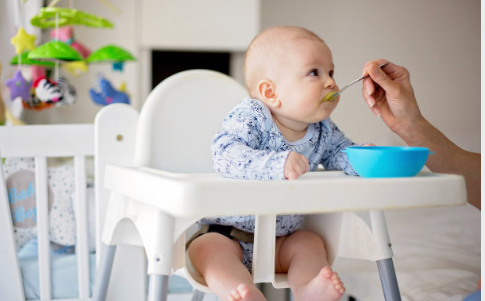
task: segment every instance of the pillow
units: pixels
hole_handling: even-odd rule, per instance
[[[37,231],[36,227],[37,219],[37,213],[35,201],[35,164],[33,158],[6,158],[4,165],[4,171],[15,234],[16,247],[19,249],[31,239],[37,236]],[[70,200],[70,197],[74,190],[74,169],[72,165],[66,165],[58,167],[49,167],[47,172],[48,180],[49,227],[50,241],[65,246],[75,245],[76,231],[75,219]]]

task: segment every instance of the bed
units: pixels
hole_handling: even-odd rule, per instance
[[[476,290],[481,274],[481,212],[471,205],[462,206],[419,209],[397,210],[390,210],[385,213],[394,253],[394,262],[401,294],[403,301],[460,301]],[[338,258],[335,267],[351,294],[359,301],[377,301],[384,300],[381,292],[379,277],[372,262],[351,260]]]

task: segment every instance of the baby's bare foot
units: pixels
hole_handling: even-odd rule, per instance
[[[335,301],[340,300],[345,291],[345,287],[338,276],[337,273],[333,272],[331,268],[327,266],[322,269],[317,276],[313,279],[304,287],[294,294],[297,301],[319,301],[323,300],[328,301]]]
[[[255,287],[252,289],[245,284],[241,284],[237,286],[237,288],[232,290],[230,294],[227,298],[226,300],[229,301],[264,301],[266,300],[263,294]]]

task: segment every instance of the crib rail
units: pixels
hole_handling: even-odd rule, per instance
[[[0,127],[0,154],[2,158],[17,157],[35,158],[35,172],[37,223],[40,294],[40,300],[52,300],[52,286],[49,229],[48,173],[47,158],[60,157],[71,157],[74,161],[74,175],[75,183],[74,204],[76,212],[76,248],[78,267],[78,276],[79,298],[74,300],[88,300],[90,296],[87,206],[86,201],[86,157],[94,155],[94,126],[90,124],[81,125],[46,125],[7,127]],[[8,273],[10,279],[21,279],[20,271],[16,254],[11,254],[14,242],[12,228],[5,226],[2,222],[0,230],[2,238],[10,232],[10,236],[6,241],[8,246],[1,247],[0,262],[0,271],[6,266],[14,270]],[[14,292],[20,288],[17,280],[14,286],[3,282],[3,278],[0,278],[0,300],[25,300],[22,287],[20,292]],[[2,219],[11,221],[7,192],[2,169],[0,199],[2,203]]]

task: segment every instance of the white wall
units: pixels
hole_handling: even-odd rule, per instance
[[[283,0],[261,0],[261,27],[265,28],[277,25],[296,25],[306,27],[321,36],[332,49],[336,68],[336,81],[342,86],[359,76],[366,61],[382,57],[407,68],[411,73],[411,80],[423,114],[434,124],[459,145],[473,151],[480,151],[480,123],[481,119],[480,94],[480,0],[416,0],[398,1],[376,0],[359,1],[345,0],[332,1],[310,0],[295,1]],[[92,122],[99,108],[93,104],[88,95],[88,89],[92,87],[97,73],[103,71],[117,86],[123,78],[128,84],[128,89],[137,108],[141,103],[139,89],[144,83],[140,81],[142,71],[139,63],[127,63],[123,75],[114,73],[109,65],[93,66],[88,73],[77,78],[69,77],[77,88],[80,100],[73,106],[26,114],[29,123]],[[139,8],[136,0],[112,1],[124,12],[119,16],[97,1],[74,1],[75,7],[106,17],[115,24],[114,29],[95,29],[76,26],[76,38],[93,49],[112,43],[126,48],[139,56],[136,16]],[[356,142],[373,142],[377,144],[398,144],[403,143],[388,130],[379,118],[373,116],[362,99],[358,84],[345,92],[333,118],[345,133]],[[11,37],[11,25],[4,1],[0,1],[0,61],[4,67],[13,54],[13,48],[8,42]],[[8,78],[6,74],[2,74],[2,83]],[[232,69],[241,72],[242,68],[237,66]],[[241,74],[235,74],[235,78],[242,79]],[[242,65],[240,57],[234,61]],[[11,67],[7,72],[14,74]]]
[[[359,1],[345,0],[332,1],[310,0],[297,1],[263,0],[262,5],[262,28],[278,25],[295,25],[305,27],[315,32],[324,39],[332,50],[336,67],[336,79],[338,84],[342,86],[361,75],[363,64],[369,60],[383,58],[405,67],[411,72],[411,79],[422,113],[436,126],[458,144],[473,151],[480,152],[480,123],[481,119],[480,104],[480,0],[416,0],[398,1],[376,0]],[[382,121],[368,110],[361,96],[361,85],[356,85],[348,90],[342,95],[340,103],[333,116],[334,120],[346,134],[357,142],[373,142],[377,144],[394,144],[402,142],[391,134]]]

